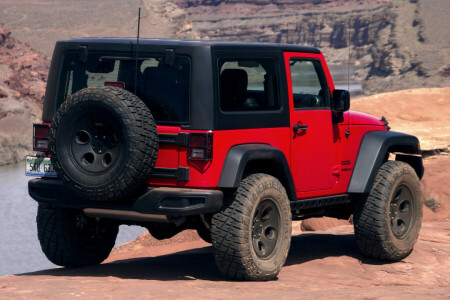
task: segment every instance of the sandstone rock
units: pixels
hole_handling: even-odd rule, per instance
[[[0,45],[2,45],[10,35],[11,33],[10,29],[4,24],[2,23],[0,23]]]
[[[379,94],[373,96],[355,99],[351,103],[351,109],[357,111],[368,113],[380,118],[383,116],[387,119],[392,130],[406,133],[414,135],[418,137],[421,143],[421,147],[423,151],[432,151],[438,149],[445,149],[450,147],[450,88],[437,88],[411,89],[394,92]]]
[[[41,53],[37,52],[28,46],[25,45],[11,36],[10,31],[0,26],[0,35],[3,36],[2,32],[6,32],[6,37],[3,44],[0,43],[0,64],[8,66],[13,72],[6,78],[0,78],[0,81],[4,83],[10,89],[18,92],[21,97],[29,97],[35,102],[41,105],[44,95],[50,61],[48,57]]]
[[[5,25],[0,25],[0,130],[0,165],[18,162],[23,160],[26,154],[32,153],[31,137],[32,139],[32,123],[39,122],[42,111],[42,101],[44,96],[47,74],[50,63],[49,59],[44,54],[37,52],[16,39],[11,35],[11,31]]]
[[[5,90],[4,90],[0,88],[0,98],[6,98],[8,95]]]
[[[346,225],[350,225],[349,221],[326,217],[321,217],[319,218],[310,218],[302,221],[301,226],[301,230],[304,231],[313,231],[324,230],[330,228]]]

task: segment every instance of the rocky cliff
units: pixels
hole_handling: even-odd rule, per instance
[[[347,66],[349,49],[351,54],[350,65],[355,71],[351,79],[360,81],[366,94],[370,94],[409,88],[450,86],[450,36],[447,31],[450,26],[450,20],[447,16],[450,6],[449,0],[249,0],[135,0],[126,2],[117,0],[99,1],[81,0],[62,4],[59,0],[38,1],[24,0],[19,3],[15,0],[3,0],[0,4],[0,19],[11,26],[16,36],[50,56],[56,39],[85,36],[135,36],[137,27],[137,8],[142,7],[141,37],[192,38],[205,38],[227,40],[295,43],[319,46],[331,65]]]
[[[193,28],[201,38],[248,41],[287,43],[313,45],[321,48],[330,64],[341,65],[348,63],[348,51],[351,55],[350,63],[356,71],[351,77],[361,81],[365,94],[416,87],[450,86],[450,40],[446,30],[450,25],[446,13],[450,7],[447,0],[428,1],[424,0],[387,0],[381,1],[373,0],[357,1],[351,0],[329,1],[325,0],[307,1],[280,1],[276,0],[252,1],[177,0],[176,3],[187,10],[193,22]],[[437,60],[436,53],[442,54]]]
[[[32,128],[31,123],[40,121],[42,108],[42,102],[44,94],[49,63],[48,57],[41,53],[34,50],[30,46],[19,41],[11,36],[11,32],[8,27],[0,23],[0,158],[0,166],[6,164],[20,161],[24,159],[25,155],[32,152]]]
[[[52,0],[45,2],[24,1],[26,5],[20,5],[14,0],[5,0],[0,3],[0,20],[8,20],[12,25],[14,37],[17,34],[37,48],[51,55],[56,40],[65,38],[89,36],[135,36],[137,29],[137,8],[141,6],[141,36],[152,37],[196,38],[188,14],[182,9],[169,1],[161,0],[141,0],[130,3],[119,1],[107,1],[93,3],[88,0],[82,0],[62,5],[59,0]],[[45,92],[46,80],[50,61],[47,55],[33,49],[29,45],[12,36],[11,31],[7,26],[0,24],[0,165],[15,163],[23,160],[26,154],[32,153],[32,123],[41,122],[42,100]]]
[[[173,2],[181,7],[186,8],[205,6],[233,5],[239,5],[243,4],[259,6],[274,5],[284,9],[291,8],[309,8],[313,6],[323,6],[321,7],[330,6],[338,6],[345,2],[353,2],[354,4],[371,3],[381,3],[391,1],[389,0],[356,0],[350,1],[346,0],[342,1],[330,0],[252,0],[248,1],[238,0],[176,0]]]

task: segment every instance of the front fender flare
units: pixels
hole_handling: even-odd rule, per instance
[[[388,152],[399,152],[411,154],[420,154],[419,140],[414,136],[402,133],[390,131],[372,131],[365,134],[362,140],[348,188],[347,193],[369,193],[379,168],[380,168],[383,163]],[[419,178],[423,177],[423,167],[422,158],[418,156],[413,166]]]

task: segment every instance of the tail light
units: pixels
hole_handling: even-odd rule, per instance
[[[33,151],[48,151],[49,149],[49,140],[48,140],[50,132],[50,126],[47,124],[33,124]]]
[[[190,160],[211,161],[213,156],[213,135],[210,131],[209,133],[191,133],[189,136],[189,149],[188,151]]]

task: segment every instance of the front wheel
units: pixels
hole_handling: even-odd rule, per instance
[[[243,180],[234,195],[228,199],[224,208],[213,216],[211,233],[212,243],[216,253],[215,257],[217,265],[222,274],[231,279],[248,280],[270,280],[275,278],[279,273],[286,260],[290,246],[292,221],[289,199],[283,186],[277,179],[270,175],[258,173],[250,175]]]
[[[388,260],[399,260],[404,258],[410,254],[417,240],[421,226],[422,216],[422,198],[419,180],[415,172],[410,165],[403,162],[395,161],[388,161],[380,167],[371,190],[368,196],[360,201],[355,205],[354,218],[355,235],[358,247],[363,254],[369,257]]]
[[[102,220],[98,221],[94,219],[86,217],[82,212],[70,209],[55,208],[39,205],[37,217],[37,222],[38,236],[43,252],[51,262],[57,265],[67,267],[78,267],[99,264],[105,260],[109,255],[115,243],[116,237],[118,233],[118,225],[106,220]]]

